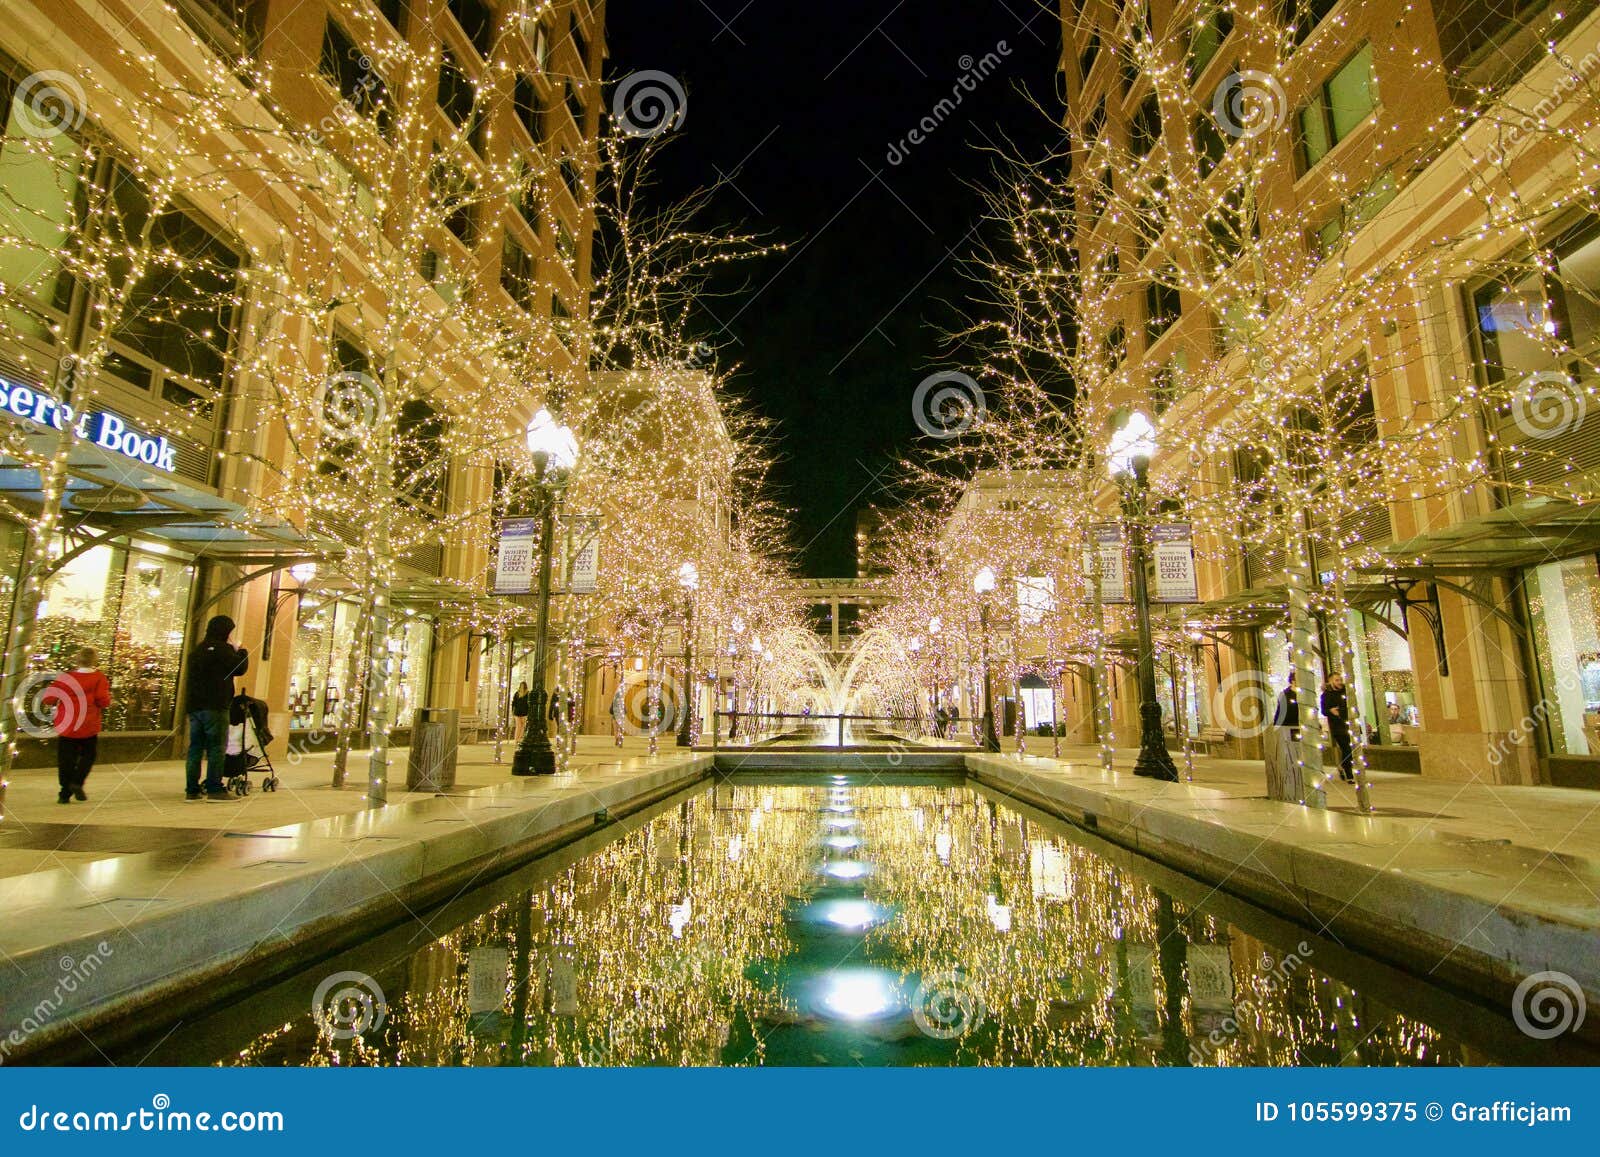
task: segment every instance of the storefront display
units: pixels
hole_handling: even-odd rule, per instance
[[[1349,626],[1354,654],[1355,688],[1351,698],[1356,710],[1358,722],[1365,721],[1367,743],[1376,745],[1417,746],[1423,718],[1417,702],[1415,675],[1408,640],[1380,619],[1354,610],[1349,613]]]
[[[327,732],[336,728],[338,707],[345,699],[350,654],[356,643],[354,631],[359,611],[354,603],[338,601],[315,607],[303,605],[296,639],[288,696],[292,732]]]
[[[161,731],[173,727],[178,678],[184,650],[185,627],[193,578],[192,565],[155,544],[122,542],[97,546],[71,559],[46,584],[38,610],[31,664],[38,671],[67,667],[76,648],[89,646],[98,652],[100,664],[110,679],[113,700],[103,719],[108,732]]]
[[[418,617],[406,617],[392,625],[388,645],[390,659],[388,689],[388,723],[393,728],[410,727],[416,707],[426,702],[433,632],[429,621]]]
[[[1527,573],[1527,590],[1543,697],[1545,720],[1551,754],[1574,756],[1600,756],[1600,558],[1590,556],[1547,564]]]

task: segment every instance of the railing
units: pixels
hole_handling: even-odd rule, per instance
[[[727,745],[745,747],[791,739],[795,742],[811,746],[841,748],[847,747],[847,731],[856,730],[852,724],[872,725],[858,730],[887,733],[892,740],[904,741],[908,735],[917,739],[931,732],[930,721],[921,716],[795,713],[763,713],[718,711],[713,714],[711,744],[713,751]],[[723,720],[729,725],[724,733]]]

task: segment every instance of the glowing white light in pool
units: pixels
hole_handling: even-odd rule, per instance
[[[830,813],[847,815],[852,814],[854,809],[848,805],[835,804],[827,809]]]
[[[941,863],[949,864],[952,844],[952,837],[948,831],[941,831],[936,834],[935,841],[935,847],[936,853]]]
[[[841,971],[829,974],[824,980],[820,1003],[824,1011],[839,1018],[853,1020],[865,1020],[881,1016],[895,1009],[900,1002],[897,988],[886,974],[874,971]]]
[[[832,861],[825,864],[823,870],[826,875],[835,879],[844,880],[852,880],[864,877],[870,870],[868,865],[859,861]]]
[[[684,928],[690,920],[692,912],[691,900],[687,899],[683,903],[670,905],[668,922],[674,938],[681,938]]]
[[[743,839],[741,835],[736,834],[729,838],[728,849],[728,859],[732,862],[738,862],[741,857],[743,849]]]
[[[1012,911],[1010,906],[999,902],[993,894],[985,898],[989,919],[997,932],[1006,933],[1010,931],[1012,924]]]
[[[834,816],[827,819],[826,823],[828,827],[838,830],[846,830],[855,827],[856,821],[852,818],[838,816]]]
[[[825,841],[825,845],[831,849],[847,851],[859,847],[861,841],[855,837],[845,836],[832,836]]]
[[[867,900],[861,899],[846,899],[829,902],[824,906],[822,914],[825,921],[837,928],[850,931],[864,931],[880,921],[883,915],[882,910]]]

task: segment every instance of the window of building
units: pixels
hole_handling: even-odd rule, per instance
[[[1547,741],[1552,755],[1600,756],[1600,557],[1588,556],[1545,564],[1526,573],[1528,601],[1546,713]]]
[[[1160,138],[1161,130],[1161,117],[1159,97],[1153,91],[1143,99],[1135,111],[1130,124],[1130,145],[1136,156],[1145,157],[1152,151]]]
[[[1298,117],[1301,171],[1308,171],[1372,115],[1376,107],[1377,93],[1371,44],[1364,45],[1333,73],[1318,89],[1310,101],[1301,109]]]
[[[0,71],[0,129],[0,231],[9,241],[0,248],[0,285],[7,287],[0,313],[7,331],[53,346],[71,303],[72,280],[60,256],[72,244],[79,218],[77,205],[84,160],[83,145],[74,133],[39,134],[32,129],[38,115],[17,105],[16,84]]]
[[[564,100],[575,124],[582,133],[586,129],[587,111],[582,95],[576,82],[569,77],[564,83]]]
[[[479,55],[485,59],[489,57],[492,47],[494,27],[493,14],[488,5],[481,0],[448,0],[447,7]]]
[[[162,256],[151,262],[143,277],[127,292],[124,313],[111,333],[116,349],[105,369],[164,402],[203,418],[212,415],[215,397],[222,391],[233,342],[241,263],[239,255],[190,214],[169,206],[150,225],[150,248]],[[119,165],[112,172],[114,213],[109,228],[138,246],[153,208],[143,187]]]
[[[287,700],[291,732],[330,734],[337,729],[339,706],[345,701],[351,652],[356,645],[355,625],[358,620],[358,607],[354,603],[336,600],[325,604],[301,602]]]
[[[1325,256],[1335,251],[1345,239],[1352,236],[1371,220],[1397,195],[1398,187],[1392,170],[1386,168],[1358,195],[1345,203],[1314,235],[1313,247],[1318,256]]]
[[[526,75],[518,73],[513,84],[513,106],[518,120],[536,144],[543,141],[543,122],[545,109],[534,81]]]
[[[577,161],[572,156],[564,156],[559,163],[559,169],[565,186],[576,202],[581,206],[585,203],[584,186],[582,170]]]
[[[500,283],[513,300],[525,311],[532,312],[534,307],[535,263],[529,253],[508,233],[504,239],[500,273]]]
[[[1083,142],[1086,147],[1091,147],[1099,140],[1106,121],[1106,100],[1102,97],[1084,123],[1083,128]]]
[[[1371,745],[1415,746],[1419,744],[1422,720],[1409,641],[1380,618],[1352,610],[1349,614],[1350,636],[1354,652],[1355,684],[1347,695],[1355,717],[1351,721],[1352,730],[1364,728],[1364,741]],[[1391,605],[1387,617],[1392,621],[1402,621]]]
[[[401,406],[395,425],[395,444],[393,468],[395,483],[409,506],[430,514],[444,514],[448,493],[449,455],[446,447],[447,417],[424,400],[411,400]]]
[[[408,29],[407,22],[407,0],[377,0],[377,8],[398,35],[405,36]]]
[[[437,94],[437,104],[452,123],[462,130],[474,149],[480,149],[481,143],[482,117],[478,105],[476,86],[472,80],[462,69],[456,57],[447,47],[442,52]]]
[[[432,180],[440,214],[448,231],[470,249],[478,239],[476,186],[460,166],[444,158],[436,147],[434,159]]]
[[[570,272],[574,271],[577,258],[577,242],[574,234],[565,221],[557,218],[555,232],[555,248],[556,254],[561,263]]]
[[[1104,356],[1109,372],[1115,373],[1124,363],[1127,353],[1127,336],[1126,327],[1120,320],[1112,324],[1107,334],[1104,346]]]
[[[1181,315],[1181,303],[1179,291],[1164,279],[1171,274],[1168,270],[1149,282],[1146,288],[1147,321],[1146,328],[1147,341],[1152,344],[1168,331]]]
[[[1161,415],[1188,390],[1188,361],[1186,351],[1178,350],[1167,362],[1157,365],[1151,374],[1150,391],[1151,403],[1157,417]]]
[[[1085,81],[1089,76],[1100,49],[1100,34],[1096,31],[1092,31],[1084,49],[1080,55],[1079,60],[1080,78]]]
[[[361,50],[337,22],[330,18],[326,21],[319,62],[319,72],[339,93],[343,101],[356,111],[374,120],[381,132],[387,134],[390,126],[391,106],[385,81],[372,65],[370,56]]]
[[[1208,177],[1216,168],[1226,154],[1229,143],[1222,133],[1214,117],[1207,111],[1195,116],[1192,126],[1192,140],[1196,155],[1198,173],[1202,179]]]
[[[550,47],[548,30],[542,20],[535,20],[530,24],[526,35],[536,68],[542,73],[548,72]]]
[[[1234,23],[1233,14],[1218,3],[1197,22],[1190,38],[1187,63],[1187,78],[1192,83],[1206,69],[1233,31]]]
[[[1518,382],[1535,373],[1561,369],[1575,377],[1582,375],[1590,357],[1600,345],[1600,223],[1591,221],[1564,234],[1549,246],[1474,294],[1474,317],[1485,375],[1490,383]]]
[[[1280,20],[1283,26],[1290,31],[1292,42],[1297,46],[1305,42],[1337,4],[1340,0],[1282,0],[1280,10]]]

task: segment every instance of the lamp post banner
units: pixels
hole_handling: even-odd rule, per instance
[[[537,534],[536,520],[525,518],[501,520],[494,590],[496,594],[532,594],[534,575],[534,551]]]
[[[1191,522],[1152,525],[1150,535],[1156,578],[1155,603],[1195,603],[1199,602]]]
[[[1097,553],[1100,579],[1100,602],[1108,604],[1130,602],[1124,558],[1124,546],[1123,527],[1116,523],[1091,524],[1089,531],[1091,547],[1085,551],[1084,569],[1092,574],[1095,562],[1092,552]]]
[[[568,590],[574,594],[591,594],[597,591],[600,518],[592,516],[577,516],[568,519],[567,556],[569,561]]]

